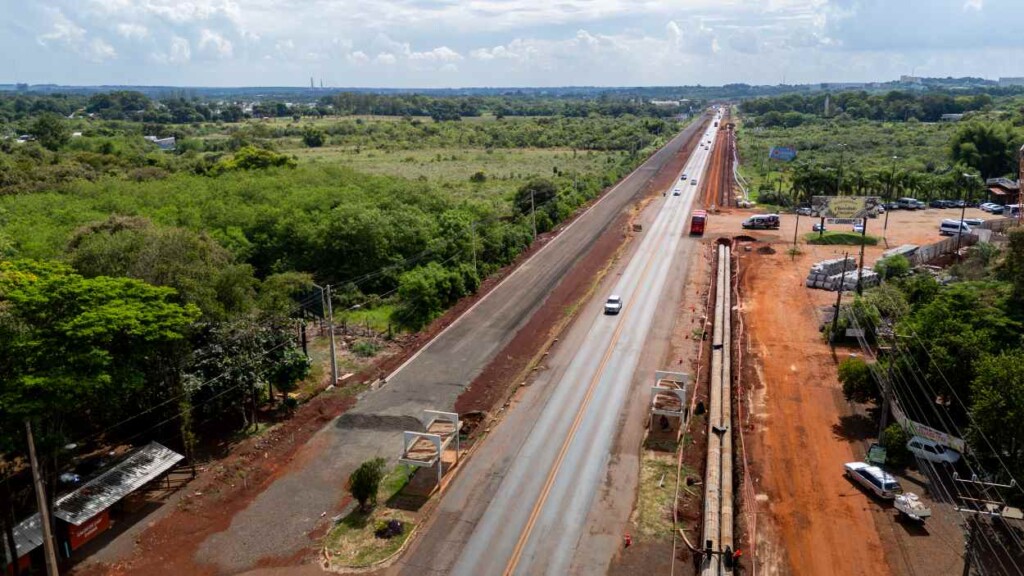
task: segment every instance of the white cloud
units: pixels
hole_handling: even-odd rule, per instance
[[[430,62],[455,62],[463,60],[463,56],[457,52],[445,46],[442,46],[429,51],[419,52],[413,52],[408,54],[408,58],[413,61]]]
[[[143,25],[135,23],[119,23],[116,28],[118,34],[122,37],[131,40],[140,40],[145,38],[149,35],[149,31],[147,27]]]
[[[357,51],[351,53],[346,56],[346,59],[349,63],[357,65],[363,65],[369,62],[370,60],[369,56],[365,53],[357,50]]]
[[[233,55],[233,46],[231,42],[218,33],[208,29],[202,29],[200,37],[199,44],[198,44],[200,51],[209,51],[215,54],[218,59],[230,59]]]
[[[377,54],[374,61],[381,64],[392,65],[397,62],[397,58],[394,54],[390,53],[383,52]]]
[[[117,51],[108,43],[102,39],[96,38],[89,43],[88,55],[90,59],[97,62],[117,58]]]
[[[964,11],[970,10],[981,11],[983,8],[983,0],[966,0],[963,6]]]
[[[51,30],[47,33],[40,35],[37,39],[39,43],[45,46],[56,44],[63,44],[73,47],[79,45],[84,39],[86,35],[86,30],[65,16],[60,9],[55,8],[49,10],[52,21],[51,26]]]
[[[176,36],[171,39],[169,53],[166,59],[169,63],[176,64],[182,64],[191,61],[191,47],[190,43],[187,39]]]

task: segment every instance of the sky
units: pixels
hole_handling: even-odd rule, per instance
[[[0,83],[51,83],[71,85],[304,86],[311,77],[329,87],[613,86],[757,84],[886,81],[907,73],[922,76],[1024,76],[1024,0],[146,0],[0,0]]]

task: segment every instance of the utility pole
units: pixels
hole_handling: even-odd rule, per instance
[[[863,290],[862,285],[862,277],[866,239],[866,230],[868,219],[866,215],[862,220],[862,236],[858,266],[857,282],[856,287],[856,292],[858,296],[862,295]]]
[[[973,517],[969,517],[968,521],[969,527],[967,537],[965,542],[964,565],[962,576],[970,576],[971,567],[973,563],[974,549],[977,536],[976,532],[977,528],[977,520]]]
[[[962,197],[961,217],[959,223],[959,228],[956,235],[956,248],[955,253],[958,260],[960,257],[960,253],[962,232],[964,225],[965,210],[969,199],[968,197],[968,193],[970,189],[970,181],[979,176],[972,174],[962,173],[966,183]]]
[[[338,374],[336,353],[335,334],[333,319],[333,309],[331,293],[331,286],[327,285],[325,290],[326,298],[330,346],[331,372],[332,375],[331,386],[337,385],[338,379]]]
[[[799,227],[800,214],[801,213],[797,212],[797,216],[793,239],[793,247],[791,253],[791,259],[795,259],[795,257],[797,250],[797,242]]]
[[[890,396],[894,373],[893,372],[893,359],[891,354],[888,354],[889,360],[886,378],[881,382],[882,396],[882,402],[880,423],[878,437],[880,441],[884,431],[888,423],[887,421],[890,408]],[[884,350],[880,347],[880,351]]]
[[[531,186],[530,197],[531,195],[531,209],[532,225],[533,237],[536,241],[537,233],[536,221],[535,210],[535,204],[534,191]]]
[[[32,472],[43,535],[44,553],[48,576],[59,576],[59,571],[56,559],[55,547],[44,483],[38,465],[32,430],[30,421],[26,418],[25,423]],[[12,551],[13,557],[16,553]],[[17,558],[13,558],[16,563]]]
[[[471,222],[471,245],[473,261],[474,271],[479,277],[477,266],[477,262],[476,239],[475,229],[476,221]]]
[[[845,282],[846,266],[846,261],[848,258],[848,252],[844,254],[843,268],[839,288],[837,292],[837,301],[835,307],[835,312],[833,320],[831,333],[829,338],[830,344],[834,346],[835,337],[838,326],[838,322],[840,313],[841,299]]]
[[[893,195],[895,189],[894,184],[894,180],[898,156],[894,155],[892,158],[893,162],[892,169],[890,176],[886,202],[891,202],[894,200]],[[883,237],[886,241],[886,245],[888,248],[887,237],[887,228],[889,213],[890,211],[886,207],[885,218],[883,229]]]

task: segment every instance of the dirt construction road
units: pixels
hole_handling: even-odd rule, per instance
[[[804,266],[792,266],[783,251],[773,254],[739,251],[741,311],[749,338],[746,376],[757,376],[760,382],[751,397],[756,424],[753,444],[755,476],[762,482],[755,485],[759,500],[768,507],[774,526],[768,525],[768,530],[777,530],[783,550],[758,549],[759,560],[767,574],[860,574],[883,575],[890,573],[866,497],[842,475],[842,463],[859,459],[851,442],[836,432],[842,397],[829,347],[823,342],[813,315],[814,305],[802,287]],[[770,535],[760,541],[772,542]]]

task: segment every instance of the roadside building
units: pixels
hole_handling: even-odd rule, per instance
[[[155,442],[151,442],[135,451],[120,462],[75,490],[58,498],[54,504],[55,539],[58,553],[65,558],[70,558],[73,552],[109,529],[122,513],[132,513],[131,504],[125,501],[130,495],[160,480],[182,460],[183,456]],[[37,512],[17,524],[14,529],[15,551],[13,559],[5,540],[0,547],[9,565],[16,560],[21,567],[42,566],[42,550],[43,538],[39,512]]]
[[[991,202],[1002,205],[1015,205],[1020,203],[1020,191],[1019,182],[1005,178],[991,178],[986,181],[986,186],[988,190]]]

